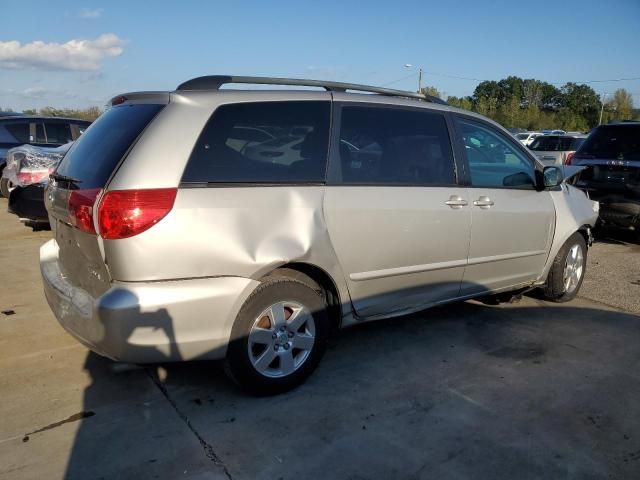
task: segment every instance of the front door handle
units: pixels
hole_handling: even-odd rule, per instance
[[[468,205],[468,202],[458,195],[451,195],[449,199],[444,203],[449,206],[453,209],[459,209],[463,207],[464,206]]]
[[[487,209],[494,205],[494,203],[489,197],[485,196],[480,196],[478,200],[474,201],[474,205],[484,209]]]

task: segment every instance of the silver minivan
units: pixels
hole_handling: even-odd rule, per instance
[[[447,302],[510,291],[540,288],[547,299],[566,302],[576,295],[584,277],[590,230],[597,217],[598,204],[564,182],[561,167],[544,167],[506,130],[486,118],[419,94],[342,83],[268,78],[209,76],[186,81],[174,91],[130,93],[113,98],[110,107],[71,148],[51,178],[45,197],[54,238],[41,247],[41,269],[46,297],[61,326],[92,350],[111,359],[135,363],[223,359],[231,377],[245,389],[258,394],[282,392],[301,383],[319,363],[331,330],[371,320],[398,316]],[[279,84],[318,87],[322,90],[234,90],[220,87],[227,84]]]

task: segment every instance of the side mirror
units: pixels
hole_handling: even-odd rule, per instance
[[[543,175],[544,185],[545,188],[551,188],[559,186],[563,180],[563,173],[560,167],[554,166],[546,166],[543,171]]]

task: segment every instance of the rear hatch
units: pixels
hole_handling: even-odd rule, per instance
[[[552,135],[538,136],[528,147],[544,165],[561,165],[567,163],[567,157],[578,148],[584,139],[572,137]]]
[[[599,126],[575,154],[572,164],[591,167],[581,173],[576,182],[576,186],[588,191],[594,199],[602,200],[608,197],[629,200],[633,202],[640,202],[640,123],[625,124]]]
[[[96,213],[97,205],[110,179],[146,127],[165,105],[146,102],[142,103],[125,103],[111,108],[92,124],[67,153],[54,173],[45,193],[45,201],[53,234],[59,248],[59,267],[68,282],[85,290],[95,298],[109,288],[110,278],[103,258],[101,245],[97,230]]]

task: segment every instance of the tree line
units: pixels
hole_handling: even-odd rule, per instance
[[[483,81],[477,85],[472,95],[463,97],[449,96],[445,99],[450,105],[473,111],[489,117],[508,128],[521,128],[529,130],[554,129],[558,128],[568,131],[587,131],[599,124],[601,114],[603,124],[614,120],[640,119],[640,110],[634,109],[632,95],[624,89],[617,89],[614,94],[606,97],[604,105],[596,92],[588,85],[569,82],[559,88],[547,82],[535,79],[523,79],[514,75],[498,81]],[[93,106],[84,109],[58,108],[48,107],[24,110],[23,114],[56,117],[68,117],[92,121],[99,117],[102,111],[99,107]],[[445,98],[433,85],[421,89],[424,94]],[[10,107],[3,110],[0,106],[0,111],[11,111]]]
[[[484,81],[478,84],[472,95],[463,97],[449,96],[445,99],[450,105],[473,111],[486,116],[509,128],[521,128],[529,130],[552,129],[558,128],[568,131],[587,131],[598,125],[602,113],[602,124],[614,120],[627,120],[640,117],[640,112],[634,109],[632,96],[624,89],[619,89],[612,95],[607,98],[604,107],[598,94],[588,85],[569,82],[559,88],[547,82],[535,79],[523,79],[514,75],[498,81]],[[434,87],[429,86],[423,89],[423,93],[443,98],[442,94]]]
[[[50,117],[61,117],[72,118],[90,121],[93,121],[99,117],[103,111],[98,106],[93,106],[82,109],[45,107],[38,109],[27,109],[22,112],[24,115],[28,115]],[[0,112],[15,112],[11,107],[4,108],[0,106]]]

